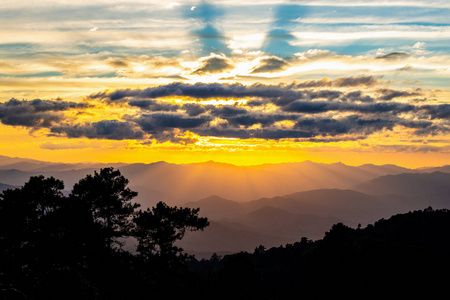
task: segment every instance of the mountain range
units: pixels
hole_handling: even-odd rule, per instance
[[[349,226],[367,225],[381,218],[387,218],[392,215],[428,207],[439,208],[450,208],[450,166],[410,169],[394,165],[373,165],[349,166],[342,163],[325,164],[308,161],[297,163],[267,164],[252,166],[239,166],[211,161],[191,164],[174,164],[165,162],[128,164],[124,163],[103,164],[99,163],[53,163],[27,159],[0,156],[0,190],[23,185],[33,175],[53,176],[64,181],[67,194],[78,180],[104,167],[116,167],[128,179],[130,188],[139,192],[136,200],[144,209],[162,201],[172,205],[200,208],[200,215],[208,217],[211,225],[203,231],[190,233],[177,245],[200,257],[208,257],[213,253],[225,254],[244,250],[249,251],[260,245],[271,247],[293,242],[301,238],[320,239],[332,225],[341,222]]]
[[[342,189],[349,189],[381,176],[408,173],[415,173],[450,172],[450,165],[435,168],[410,169],[392,165],[375,165],[367,164],[359,166],[350,166],[340,163],[326,164],[307,161],[297,163],[266,164],[251,166],[237,166],[224,163],[210,162],[187,164],[175,164],[164,162],[159,162],[147,164],[141,163],[128,164],[124,163],[79,163],[73,164],[44,162],[35,160],[0,156],[0,183],[16,186],[20,186],[32,176],[40,175],[53,176],[64,181],[67,190],[71,190],[72,186],[82,178],[104,167],[116,167],[130,182],[130,187],[139,192],[138,200],[144,206],[149,207],[160,201],[178,205],[215,195],[228,199],[241,202],[267,197],[271,197],[309,190],[337,188]]]

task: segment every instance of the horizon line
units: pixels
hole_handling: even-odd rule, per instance
[[[314,161],[309,159],[301,161],[289,161],[274,163],[269,162],[265,163],[253,164],[238,164],[221,161],[210,160],[212,159],[202,161],[194,162],[182,163],[178,163],[162,160],[155,161],[151,162],[125,162],[121,161],[115,162],[101,162],[89,161],[69,162],[55,161],[41,160],[32,158],[24,157],[14,157],[0,154],[0,157],[15,159],[29,160],[38,162],[42,163],[63,164],[102,164],[106,165],[111,164],[124,164],[128,165],[137,164],[143,164],[148,165],[160,163],[164,163],[176,165],[183,165],[204,164],[211,163],[227,165],[238,167],[259,167],[267,165],[297,164],[302,163],[310,163],[326,165],[341,164],[347,166],[354,167],[358,167],[366,165],[381,166],[394,166],[412,170],[440,167],[448,166],[449,164],[414,167],[413,168],[395,164],[394,163],[376,164],[370,162],[361,164],[348,164],[344,162],[340,161],[330,162],[330,163]]]

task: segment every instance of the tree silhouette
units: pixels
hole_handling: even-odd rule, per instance
[[[121,175],[120,171],[113,168],[102,168],[99,173],[95,171],[94,176],[88,175],[75,184],[70,197],[75,199],[91,213],[93,221],[100,224],[105,236],[105,240],[106,246],[111,250],[115,244],[121,244],[117,240],[117,238],[128,236],[133,226],[132,219],[134,212],[140,205],[136,203],[131,203],[132,199],[137,196],[137,192],[132,191],[127,187],[128,181],[125,177]]]
[[[144,211],[140,210],[134,220],[136,226],[135,235],[139,242],[137,250],[140,254],[146,257],[154,255],[167,259],[174,258],[183,250],[173,245],[176,241],[182,239],[187,231],[203,230],[209,223],[206,218],[198,217],[199,209],[171,207],[162,202],[158,202],[152,209],[148,209]]]
[[[62,191],[64,187],[63,182],[52,177],[34,176],[20,188],[9,189],[0,194],[0,275],[5,278],[11,283],[33,281],[37,274],[59,263],[58,257],[59,253],[57,245],[61,237],[58,226],[53,222],[53,217],[61,208],[64,198]]]

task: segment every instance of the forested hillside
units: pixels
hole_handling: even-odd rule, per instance
[[[298,242],[268,249],[262,245],[250,252],[240,252],[222,257],[214,254],[210,259],[199,260],[185,253],[175,244],[189,231],[204,230],[209,224],[207,219],[199,216],[199,208],[170,207],[161,201],[151,208],[142,211],[133,200],[137,193],[128,188],[128,180],[113,168],[105,168],[78,181],[68,196],[63,195],[64,183],[58,179],[39,176],[33,177],[20,188],[7,189],[0,194],[0,299],[149,299],[158,297],[192,299],[286,299],[296,294],[298,298],[317,299],[343,298],[347,299],[412,298],[421,297],[431,299],[446,291],[450,268],[450,211],[446,209],[434,210],[430,207],[380,220],[368,226],[352,228],[340,223],[333,225],[320,240],[313,241],[306,237],[299,237]],[[132,237],[136,242],[135,252],[125,251],[124,240]],[[256,223],[259,215],[274,210],[266,208],[250,215]],[[286,216],[284,212],[277,210],[281,217]]]

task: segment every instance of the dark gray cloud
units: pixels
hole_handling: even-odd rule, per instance
[[[189,129],[201,126],[208,122],[212,120],[210,116],[191,117],[187,117],[183,114],[156,113],[158,114],[145,114],[139,117],[131,120],[136,123],[145,131],[153,134],[163,130],[179,128],[177,129]]]
[[[71,138],[76,138],[85,137],[91,139],[109,139],[113,140],[136,139],[143,139],[144,134],[134,123],[130,122],[114,120],[102,120],[102,121],[86,124],[82,124],[55,126],[51,128],[51,132],[57,134],[62,134]]]
[[[401,103],[380,103],[360,104],[341,102],[310,101],[295,101],[283,107],[282,106],[282,110],[288,112],[306,113],[315,114],[322,113],[330,111],[349,112],[356,112],[368,114],[380,113],[384,113],[389,112],[395,115],[396,114],[406,112],[411,112],[416,110],[416,107],[413,105]]]
[[[403,152],[437,152],[446,153],[450,152],[450,146],[442,146],[422,145],[373,145],[373,149],[380,151],[380,150],[386,152],[386,151]]]
[[[361,134],[366,135],[384,129],[392,129],[396,124],[395,120],[379,118],[368,118],[358,115],[349,116],[338,118],[325,118],[321,117],[315,118],[306,118],[298,121],[294,128],[305,130],[312,132],[314,136],[326,136],[324,135],[334,136],[348,134]]]
[[[392,60],[396,60],[405,58],[410,57],[410,54],[403,52],[394,52],[383,55],[378,56],[375,58],[379,59]]]
[[[193,74],[203,75],[204,74],[210,74],[222,72],[230,69],[233,68],[233,65],[229,63],[229,62],[226,58],[218,57],[214,57],[216,56],[206,59],[202,65],[203,66],[193,72]]]
[[[205,128],[193,130],[194,133],[204,136],[211,136],[232,138],[251,139],[249,138],[269,139],[280,140],[278,139],[299,138],[308,138],[312,137],[312,133],[310,132],[300,130],[280,129],[238,129],[232,128],[212,127],[210,128]]]
[[[303,88],[326,87],[345,87],[368,86],[373,86],[378,84],[378,80],[372,76],[358,76],[356,77],[340,77],[334,80],[329,80],[331,79],[324,78],[320,80],[310,80],[298,83],[297,82],[291,85],[291,87],[298,88]]]
[[[73,109],[84,109],[92,106],[85,103],[79,103],[56,100],[45,100],[37,99],[28,101],[23,100],[12,99],[8,101],[0,104],[0,121],[6,125],[31,127],[35,129],[52,126],[52,124],[60,122],[64,119],[64,114],[61,112]]]
[[[333,90],[321,90],[317,91],[307,91],[307,93],[309,97],[309,99],[326,99],[330,101],[334,100],[342,96],[343,94],[342,92]]]
[[[180,107],[180,106],[168,103],[159,102],[155,100],[132,100],[127,103],[131,106],[138,107],[141,109],[151,111],[177,111]]]
[[[416,96],[421,95],[421,94],[417,92],[413,92],[401,91],[389,89],[380,89],[376,91],[381,94],[378,99],[385,101],[390,101],[394,99],[394,98],[405,97]]]
[[[110,59],[106,62],[111,66],[117,68],[124,68],[128,67],[128,65],[127,61],[119,58],[114,58]]]
[[[349,105],[341,110],[346,111],[353,111],[363,113],[390,113],[394,115],[401,113],[412,112],[416,111],[416,107],[413,105],[402,103],[373,103],[369,104]]]
[[[339,110],[340,107],[342,107],[340,103],[334,102],[335,103],[330,102],[318,101],[295,101],[283,107],[282,110],[286,112],[308,113],[313,114],[321,113],[335,110]]]
[[[345,96],[341,99],[344,101],[356,102],[360,102],[369,103],[374,102],[374,98],[371,97],[367,95],[362,95],[364,94],[360,91],[355,91],[345,94]]]
[[[420,109],[426,112],[428,116],[432,119],[445,119],[450,121],[450,104],[443,104],[439,105],[425,105],[420,107]]]
[[[0,105],[0,119],[3,124],[28,126],[34,128],[48,127],[52,134],[70,137],[85,137],[95,139],[110,139],[114,140],[135,139],[145,140],[154,139],[160,142],[170,141],[178,143],[189,143],[194,141],[185,138],[187,131],[203,136],[274,139],[314,139],[315,141],[344,140],[350,138],[361,139],[375,132],[392,129],[397,126],[413,129],[416,135],[424,136],[450,132],[450,104],[422,105],[396,102],[395,98],[419,95],[421,90],[399,91],[391,89],[379,89],[376,100],[359,90],[344,92],[332,89],[299,89],[294,85],[275,85],[255,84],[247,86],[240,84],[198,83],[194,84],[174,83],[141,90],[121,90],[90,95],[94,99],[101,99],[105,104],[114,106],[116,102],[136,108],[134,115],[124,115],[121,120],[105,120],[97,122],[79,124],[63,112],[70,109],[83,111],[90,104],[51,100],[20,101],[13,99]],[[249,99],[248,104],[222,105],[202,105],[201,99],[221,99]],[[351,77],[347,80],[324,81],[331,85],[358,85],[363,82],[370,83],[370,78]],[[197,99],[198,103],[171,104],[158,97],[180,96]],[[279,121],[291,121],[294,126],[280,126]],[[212,122],[220,117],[221,122]]]
[[[310,118],[303,118],[297,121],[293,128],[288,129],[276,128],[271,126],[275,120],[271,120],[265,124],[260,120],[270,118],[269,116],[265,116],[258,120],[250,122],[244,125],[264,124],[262,128],[258,129],[246,129],[231,127],[226,125],[209,127],[205,128],[204,127],[194,128],[193,132],[200,135],[224,137],[248,139],[250,138],[273,139],[288,139],[303,138],[313,139],[316,141],[330,141],[326,139],[320,137],[333,136],[335,141],[341,140],[340,136],[342,136],[342,140],[348,140],[348,134],[358,135],[353,139],[359,139],[365,137],[370,134],[385,129],[392,130],[394,126],[398,125],[398,119],[368,118],[358,115],[353,115],[340,118],[326,118],[322,117]],[[279,119],[285,119],[285,116]]]
[[[414,67],[408,64],[409,65],[406,65],[400,68],[397,68],[397,70],[402,71],[409,71],[414,69]]]
[[[173,96],[183,96],[198,99],[225,98],[252,98],[252,97],[278,100],[282,102],[287,102],[303,98],[305,93],[293,89],[287,86],[275,85],[266,85],[258,83],[248,86],[243,85],[239,83],[231,84],[209,83],[202,83],[188,84],[177,82],[169,84],[145,89],[140,89],[130,90],[132,89],[117,90],[113,92],[103,92],[90,95],[90,99],[102,99],[108,101],[125,101],[130,98],[147,99],[152,99]]]
[[[269,100],[278,105],[286,105],[296,100],[325,98],[329,100],[333,100],[343,95],[342,91],[332,90],[321,90],[315,91],[298,89],[304,85],[298,83],[287,85],[266,85],[258,83],[247,86],[237,83],[233,84],[205,83],[186,84],[186,83],[177,82],[169,84],[145,89],[130,90],[132,89],[117,90],[112,92],[103,92],[90,95],[90,99],[101,99],[108,102],[110,101],[115,102],[150,100],[158,98],[173,96],[181,96],[194,98],[199,100],[217,98],[251,98],[250,105],[258,105],[262,104],[261,100],[265,99]],[[315,84],[306,84],[310,87],[315,86],[341,86],[353,84],[358,85],[371,82],[376,79],[369,77],[351,77],[349,78],[339,78],[335,81],[324,81],[325,83]],[[386,89],[380,91],[384,99],[413,95],[413,93],[401,92]],[[369,98],[365,98],[360,94],[359,98],[361,102],[369,102]],[[146,102],[134,102],[144,104]]]
[[[247,101],[247,106],[254,107],[261,106],[265,104],[265,102],[260,100],[251,100]]]
[[[267,127],[271,126],[275,123],[281,121],[296,121],[299,117],[298,115],[290,114],[284,114],[274,113],[270,114],[254,113],[249,113],[249,114],[232,117],[226,119],[231,126],[237,127],[242,126],[247,127],[252,126],[259,123],[263,127]]]
[[[212,105],[207,107],[211,112],[211,115],[221,118],[225,118],[234,117],[238,115],[242,115],[247,113],[247,111],[245,108],[233,106],[221,106],[217,107]]]
[[[446,134],[450,133],[450,124],[441,125],[433,124],[434,125],[422,128],[421,128],[415,131],[415,134],[419,136],[425,136],[441,134]]]
[[[190,103],[187,103],[182,106],[183,111],[184,109],[188,115],[188,116],[193,117],[194,117],[206,112],[206,110],[202,105]]]
[[[350,87],[363,85],[366,86],[373,86],[377,84],[378,80],[371,76],[360,76],[358,77],[340,77],[336,79],[333,83],[333,86],[338,87]]]
[[[276,72],[284,70],[288,64],[286,61],[277,57],[271,57],[269,58],[265,58],[260,61],[260,63],[251,73],[255,74],[256,73]]]

